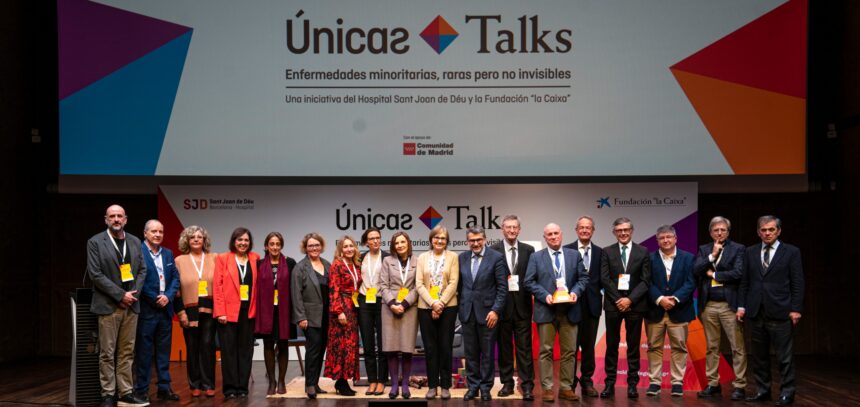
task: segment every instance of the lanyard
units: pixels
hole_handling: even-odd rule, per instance
[[[563,275],[564,277],[564,260],[562,257],[558,257],[561,268],[556,267],[555,262],[555,258],[551,258],[551,261],[553,269],[556,275],[556,278],[562,278]],[[563,256],[562,255],[561,249],[552,254],[551,257],[555,257],[555,253],[559,253],[559,256]]]
[[[343,260],[345,266],[346,266],[347,270],[352,278],[353,282],[354,290],[356,291],[358,290],[358,286],[357,282],[358,278],[358,273],[355,267],[355,265],[352,266],[352,269],[350,269],[350,265],[344,260]]]
[[[400,272],[400,274],[402,286],[406,285],[407,276],[409,271],[411,258],[407,260],[405,271],[402,265],[399,258],[397,258],[397,262]]]
[[[441,286],[442,274],[442,270],[444,266],[445,258],[445,252],[443,251],[441,258],[438,260],[436,259],[435,254],[431,253],[430,259],[431,279],[432,284],[436,286]]]
[[[234,257],[240,274],[241,282],[245,282],[244,281],[247,271],[248,263],[247,260],[244,264],[244,266],[239,263],[239,261],[238,257]]]
[[[202,253],[200,266],[198,267],[193,254],[190,254],[192,262],[196,270],[198,275],[198,279],[202,279],[203,269],[204,271],[205,257],[205,253]]]
[[[127,241],[123,240],[122,261],[124,262],[126,258]],[[108,233],[109,237],[109,239],[117,251],[119,253],[119,249],[116,243],[116,242],[110,234],[111,233]]]
[[[373,259],[373,255],[369,253],[367,255],[368,260],[368,264],[369,284],[366,286],[373,286],[375,279],[374,279],[376,271],[379,266],[381,262],[381,254],[378,254],[376,263],[374,265]]]

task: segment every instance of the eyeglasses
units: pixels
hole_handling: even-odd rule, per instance
[[[306,248],[317,248],[321,247],[321,244],[310,244],[306,245]]]
[[[471,243],[482,243],[484,240],[484,238],[477,238],[475,239],[469,239],[468,242]]]
[[[614,230],[614,233],[628,233],[632,232],[633,229],[631,228],[626,228],[620,229],[620,228]]]
[[[443,236],[435,236],[434,235],[433,240],[443,241],[447,241],[447,237]]]

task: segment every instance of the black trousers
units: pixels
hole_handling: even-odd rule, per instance
[[[475,313],[473,310],[470,320],[462,323],[462,331],[466,364],[468,388],[472,390],[479,390],[484,394],[489,395],[492,386],[495,371],[494,351],[498,326],[491,329],[485,324],[479,324]]]
[[[595,348],[599,323],[599,318],[592,315],[588,312],[583,311],[582,319],[579,324],[578,339],[581,351],[581,373],[578,379],[580,386],[593,386],[593,382],[592,378],[596,368],[595,361]]]
[[[780,387],[781,395],[795,395],[795,368],[793,358],[793,326],[790,319],[782,320],[777,320],[766,318],[761,308],[755,318],[750,318],[752,340],[751,343],[752,347],[751,351],[753,374],[759,391],[770,391],[772,378],[770,348],[772,344],[779,366],[782,381]]]
[[[500,380],[503,385],[514,386],[513,376],[514,352],[516,352],[517,369],[519,378],[522,382],[522,390],[534,390],[534,366],[532,346],[532,322],[530,318],[521,319],[514,310],[514,315],[499,321],[498,332],[498,360]]]
[[[364,295],[359,295],[359,308],[358,313],[360,333],[364,350],[365,367],[367,373],[368,381],[372,383],[380,382],[384,383],[388,378],[388,369],[386,357],[382,353],[382,333],[381,308],[379,302],[368,304]]]
[[[433,320],[431,309],[418,309],[418,320],[424,345],[428,379],[428,386],[432,389],[440,386],[446,389],[452,388],[452,357],[455,322],[457,318],[458,308],[454,307],[445,307],[439,319]]]
[[[323,317],[322,327],[318,328],[309,326],[305,332],[306,341],[305,380],[305,386],[317,386],[318,384],[320,375],[322,371],[324,354],[327,346],[328,334],[328,315]]]
[[[628,367],[627,378],[628,386],[635,386],[639,383],[640,353],[640,345],[643,322],[643,313],[631,312],[622,313],[618,312],[606,312],[605,316],[606,322],[606,342],[605,369],[606,377],[605,382],[607,387],[614,386],[616,381],[618,358],[618,349],[620,342],[620,331],[622,320],[625,324],[627,348],[627,359]]]
[[[221,347],[221,363],[224,395],[248,393],[249,382],[253,355],[253,347],[254,343],[253,332],[254,319],[248,319],[248,308],[242,307],[239,313],[238,321],[234,323],[218,324],[218,331]]]
[[[199,313],[199,319],[198,326],[183,329],[183,334],[186,345],[187,357],[187,371],[189,387],[192,389],[206,390],[215,388],[215,369],[216,355],[215,338],[216,332],[215,321],[212,317],[211,313]]]

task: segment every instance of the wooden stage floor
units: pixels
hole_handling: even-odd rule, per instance
[[[0,406],[69,405],[68,396],[70,363],[69,359],[56,358],[24,363],[0,365]],[[810,356],[797,356],[797,398],[795,406],[860,406],[860,377],[857,366],[858,361]],[[257,385],[252,384],[249,398],[226,400],[219,394],[213,398],[191,398],[187,384],[184,364],[176,363],[171,364],[172,387],[182,399],[176,402],[162,402],[154,399],[154,384],[151,388],[152,406],[302,406],[306,405],[322,407],[367,405],[367,401],[358,399],[340,400],[266,399],[265,370],[263,362],[254,362],[253,375]],[[614,399],[606,400],[586,398],[581,401],[582,406],[684,406],[757,405],[743,402],[731,402],[727,396],[728,389],[724,388],[725,398],[705,400],[697,398],[695,392],[688,392],[681,398],[671,398],[665,390],[659,398],[648,398],[640,389],[640,399],[631,401],[627,399],[623,387],[618,387]],[[533,404],[550,406],[538,400],[533,403],[520,400],[494,400],[489,403],[471,401],[477,407],[501,406],[516,407]],[[452,399],[446,402],[436,399],[428,404],[432,406],[465,405],[464,401]],[[287,377],[288,381],[301,374],[297,362],[292,362]],[[413,398],[424,394],[427,389],[413,390]],[[554,405],[573,405],[580,402],[557,401]],[[218,386],[220,390],[220,368],[218,368]],[[359,387],[361,394],[367,389]],[[748,392],[755,390],[750,385]]]

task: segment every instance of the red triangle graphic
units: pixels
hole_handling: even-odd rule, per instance
[[[802,98],[806,98],[808,14],[807,0],[790,0],[742,27],[674,65],[674,69],[735,83]]]
[[[180,254],[178,250],[178,242],[180,234],[184,229],[183,225],[176,214],[160,187],[157,192],[157,203],[158,217],[164,228],[163,246],[173,251],[176,257]]]

